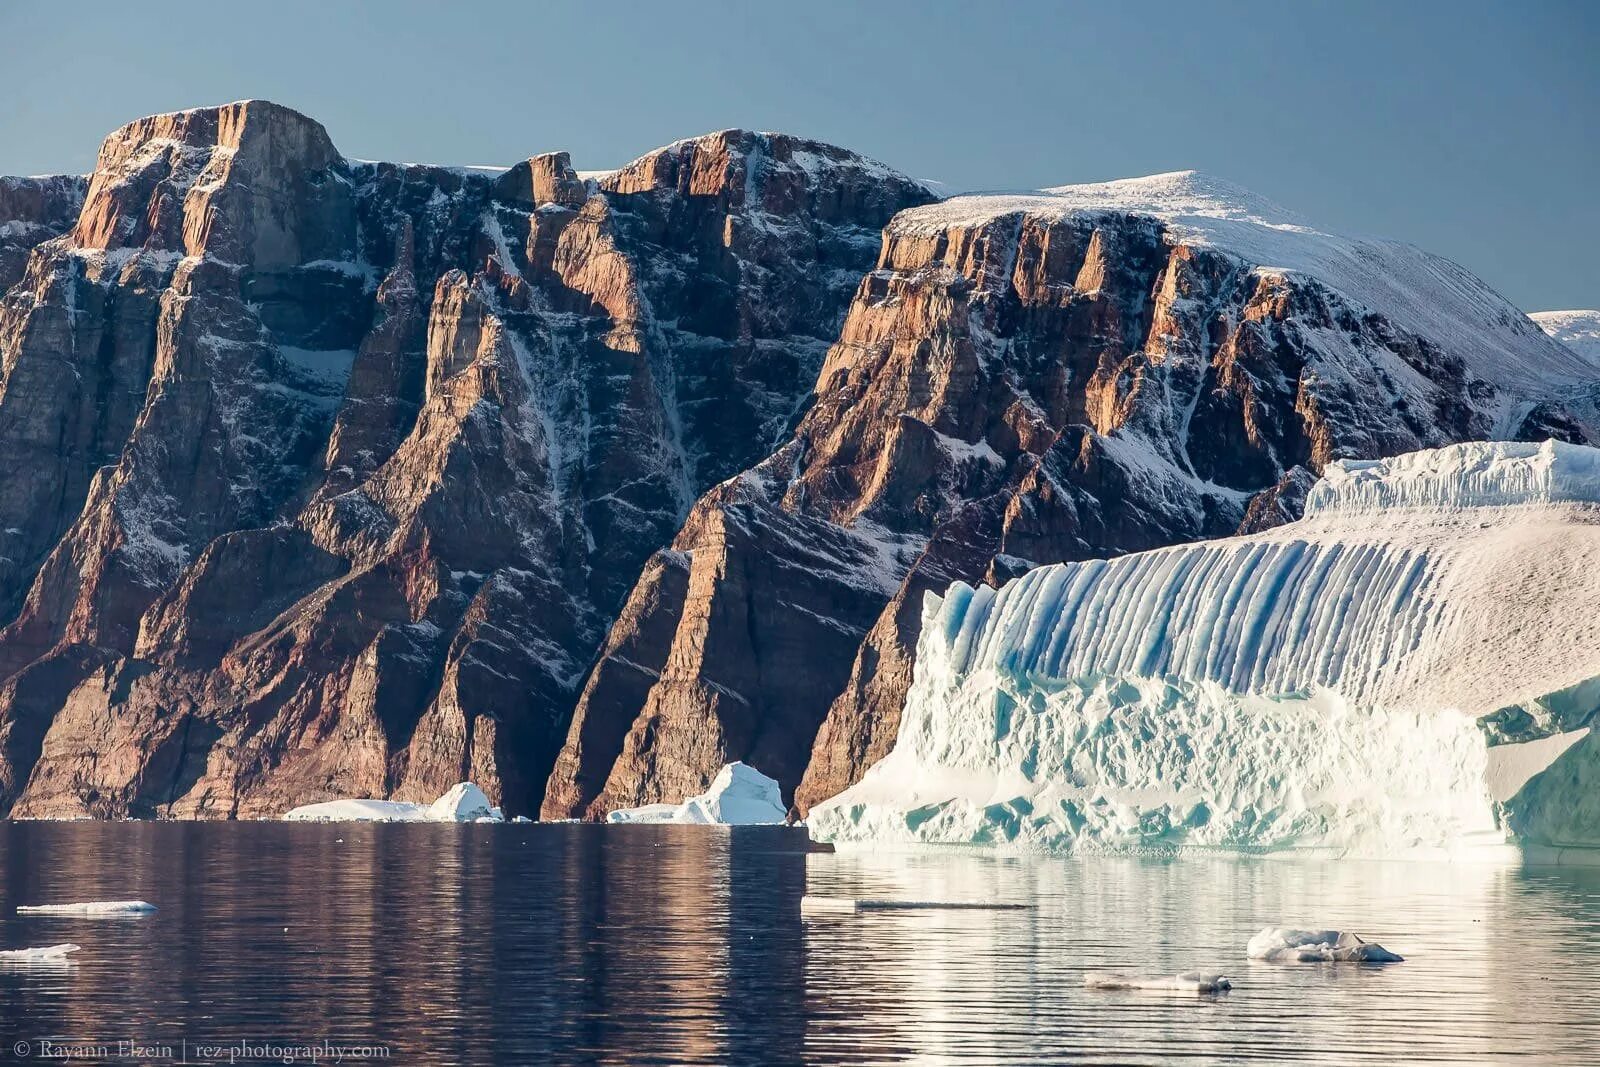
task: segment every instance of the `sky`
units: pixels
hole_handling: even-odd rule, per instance
[[[957,189],[1031,188],[1195,168],[1242,184],[1334,231],[1405,239],[1463,263],[1526,310],[1600,306],[1600,2],[1533,0],[1525,3],[1205,0],[1078,3],[824,2],[531,3],[279,1],[246,5],[84,0],[72,5],[15,0],[0,3],[0,62],[9,92],[0,116],[0,174],[88,171],[101,138],[118,125],[149,113],[261,96],[317,117],[348,157],[502,165],[540,151],[569,149],[577,169],[607,169],[678,138],[732,126],[789,132],[833,142]]]

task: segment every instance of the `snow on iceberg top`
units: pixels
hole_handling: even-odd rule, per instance
[[[1054,687],[1120,677],[1199,682],[1237,693],[1278,697],[1328,690],[1353,704],[1419,712],[1455,709],[1479,716],[1600,678],[1600,619],[1591,607],[1600,597],[1600,517],[1587,502],[1599,498],[1600,449],[1558,445],[1456,445],[1374,464],[1345,464],[1335,471],[1310,518],[1263,533],[1036,569],[996,590],[957,583],[926,602],[916,671],[959,677],[979,672]],[[1385,511],[1382,502],[1410,505]]]
[[[1563,310],[1531,313],[1529,317],[1552,338],[1572,349],[1591,362],[1600,363],[1600,310]]]
[[[1541,391],[1550,385],[1593,379],[1600,357],[1552,343],[1528,318],[1473,274],[1455,263],[1402,242],[1341,236],[1318,229],[1302,217],[1235,184],[1190,170],[1106,182],[1063,186],[1028,192],[967,194],[900,212],[890,223],[890,231],[911,236],[976,225],[1016,213],[1057,219],[1084,212],[1110,212],[1148,216],[1164,223],[1174,242],[1211,248],[1230,254],[1264,273],[1293,273],[1316,279],[1358,307],[1377,312],[1465,360],[1474,373],[1512,388]]]
[[[722,767],[706,792],[689,798],[680,804],[657,804],[609,812],[607,821],[613,823],[648,823],[758,825],[783,824],[787,816],[779,783],[743,762],[733,762]]]
[[[1443,509],[1544,504],[1562,502],[1600,503],[1600,449],[1552,441],[1540,443],[1474,442],[1409,453],[1384,460],[1343,460],[1329,464],[1306,498],[1305,517],[1309,519],[1338,513],[1411,508]]]

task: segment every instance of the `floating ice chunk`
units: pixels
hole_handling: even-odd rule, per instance
[[[1102,990],[1120,990],[1189,993],[1212,993],[1228,991],[1232,988],[1231,980],[1223,975],[1191,972],[1175,975],[1128,975],[1105,972],[1087,972],[1084,977],[1083,983],[1086,988]]]
[[[80,951],[80,946],[68,943],[14,950],[0,950],[0,964],[20,964],[64,962],[70,954]]]
[[[284,821],[328,822],[501,822],[505,819],[500,808],[492,806],[481,789],[472,783],[459,783],[434,802],[428,805],[406,802],[369,799],[353,799],[330,801],[296,807],[282,817]]]
[[[452,787],[428,808],[427,817],[430,821],[451,821],[462,822],[490,818],[498,809],[493,809],[483,791],[475,784],[463,782]]]
[[[158,910],[155,905],[141,900],[123,901],[100,901],[58,904],[20,906],[16,909],[19,914],[39,914],[52,915],[97,916],[140,915],[152,913]]]
[[[606,820],[611,823],[660,823],[685,824],[764,825],[783,824],[787,816],[779,783],[742,762],[733,762],[722,767],[705,793],[691,797],[680,804],[655,804],[611,811]]]
[[[1252,937],[1247,946],[1247,958],[1272,962],[1353,962],[1382,963],[1401,962],[1404,958],[1378,945],[1366,942],[1353,933],[1330,930],[1301,930],[1269,926]]]
[[[801,902],[802,913],[853,913],[867,911],[910,910],[1027,910],[1033,908],[1032,904],[976,901],[947,901],[805,896]]]

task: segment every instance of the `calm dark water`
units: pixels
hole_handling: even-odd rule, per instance
[[[195,1052],[195,1046],[253,1044],[257,1053],[320,1043],[386,1046],[391,1064],[632,1064],[1430,1062],[1600,1062],[1600,870],[1231,860],[1011,859],[973,854],[807,855],[798,831],[677,827],[0,823],[0,949],[73,940],[84,947],[73,968],[0,968],[0,1062],[15,1062],[18,1041],[35,1063],[40,1039],[111,1048],[120,1040]],[[1355,928],[1409,957],[1391,968],[1249,964],[1242,945],[1259,926],[1277,922]],[[1036,904],[1032,911],[901,912],[801,919],[800,898],[805,893],[934,899],[999,898]],[[1092,992],[1080,987],[1085,969],[1172,972],[1199,967],[1231,974],[1237,989],[1214,997]],[[147,919],[96,920],[15,915],[19,903],[143,897],[162,909]]]

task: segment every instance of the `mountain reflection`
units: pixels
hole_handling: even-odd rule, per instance
[[[64,1042],[384,1044],[397,1064],[794,1064],[1222,1060],[1497,1059],[1522,1053],[1547,1062],[1581,1062],[1600,1039],[1589,1003],[1600,973],[1600,871],[1303,861],[1010,858],[976,852],[808,854],[799,830],[686,827],[0,823],[0,948],[73,941],[83,946],[75,966],[0,968],[0,1047],[47,1038]],[[1267,966],[1243,960],[1243,942],[1260,926],[1279,923],[1352,928],[1401,952],[1408,961],[1388,968]],[[1195,969],[1228,972],[1238,985],[1228,996],[1177,998],[1083,990],[1087,969],[1167,973]],[[1032,910],[884,912],[800,919],[803,893],[840,896],[1031,902]],[[15,914],[17,904],[139,897],[160,906],[151,917],[96,920]]]

